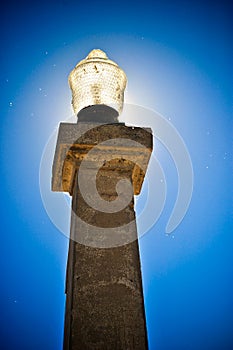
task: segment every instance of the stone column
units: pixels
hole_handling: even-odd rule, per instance
[[[140,193],[141,188],[152,149],[152,130],[126,126],[117,119],[123,108],[124,95],[127,79],[123,70],[100,49],[93,49],[86,58],[78,63],[69,75],[69,82],[72,92],[72,103],[74,111],[78,118],[78,124],[61,123],[59,131],[53,166],[52,191],[69,192],[72,197],[72,205],[70,243],[67,267],[65,328],[64,337],[64,350],[147,350],[147,340],[139,252],[134,207],[134,196]]]
[[[68,191],[72,196],[71,235],[67,268],[66,295],[66,304],[64,350],[106,350],[111,349],[128,350],[147,350],[147,339],[140,264],[134,206],[134,194],[139,194],[152,148],[152,135],[147,129],[128,127],[120,123],[103,125],[96,123],[80,123],[74,124],[61,123],[59,132],[53,169],[53,191]],[[119,211],[111,212],[105,212],[102,207],[98,211],[98,198],[90,203],[89,199],[94,196],[89,192],[93,182],[101,199],[110,205],[120,197],[129,201]],[[119,181],[127,179],[131,185],[131,196],[129,190],[124,191],[124,186],[117,194],[117,185]],[[85,180],[82,184],[81,172]],[[85,167],[81,166],[85,160]]]

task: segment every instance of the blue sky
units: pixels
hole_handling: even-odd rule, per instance
[[[167,196],[164,209],[159,219],[140,241],[144,291],[150,350],[193,349],[229,350],[233,348],[232,255],[232,111],[232,86],[231,5],[225,1],[199,2],[172,1],[150,2],[79,2],[64,0],[41,2],[7,2],[2,6],[1,21],[2,40],[1,71],[1,125],[0,129],[1,193],[1,312],[0,343],[2,349],[39,349],[54,350],[62,348],[65,274],[68,240],[53,224],[47,214],[40,195],[39,172],[42,154],[49,138],[55,132],[59,122],[73,117],[70,104],[71,98],[67,78],[74,65],[94,48],[101,48],[126,71],[128,79],[126,102],[157,111],[173,124],[183,138],[191,157],[194,171],[194,187],[192,200],[187,213],[180,225],[171,235],[165,235],[165,227],[174,205],[177,192],[177,173],[170,155],[159,141],[155,140],[155,154],[163,169],[167,184]],[[137,200],[137,211],[140,212],[143,201],[143,195]],[[64,221],[69,227],[69,217],[64,214]],[[147,214],[153,216],[154,210],[153,205]]]

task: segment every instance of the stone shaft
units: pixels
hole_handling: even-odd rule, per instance
[[[138,245],[137,240],[121,246],[109,248],[97,248],[84,245],[71,240],[70,244],[67,271],[67,285],[66,324],[64,342],[64,349],[81,350],[106,350],[110,349],[123,350],[147,350],[147,341],[140,265]],[[126,223],[136,219],[132,202],[123,210],[114,215],[99,213],[89,207],[82,198],[81,194],[78,190],[73,193],[73,207],[71,235],[79,239],[79,226],[75,219],[75,215],[87,220],[90,225],[113,226]],[[134,221],[133,230],[136,237],[136,226]],[[93,234],[91,226],[86,234]],[[109,180],[107,185],[111,185]]]

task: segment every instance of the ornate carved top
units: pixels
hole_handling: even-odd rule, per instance
[[[95,105],[105,105],[114,108],[118,114],[122,111],[124,99],[124,91],[126,86],[127,80],[125,73],[118,65],[107,57],[106,53],[99,49],[93,49],[85,59],[79,62],[69,75],[69,84],[72,91],[72,103],[75,114],[77,114],[84,108]]]

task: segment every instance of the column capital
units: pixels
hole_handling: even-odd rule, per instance
[[[53,166],[52,187],[52,191],[63,192],[68,192],[72,195],[74,186],[75,176],[80,167],[82,162],[85,161],[86,167],[90,172],[98,167],[102,170],[121,173],[123,177],[130,175],[133,187],[133,193],[137,196],[140,192],[152,150],[152,134],[151,129],[128,126],[122,123],[114,124],[84,123],[76,123],[78,124],[65,123],[61,123],[59,129],[58,138]]]

